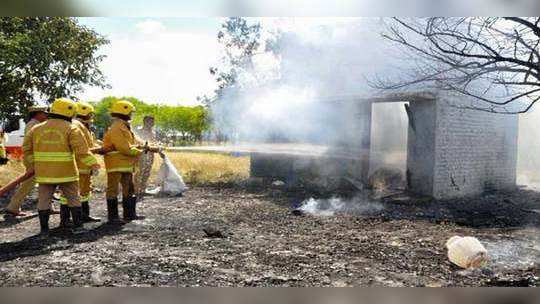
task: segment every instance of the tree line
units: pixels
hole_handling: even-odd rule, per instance
[[[145,116],[153,116],[155,119],[155,128],[157,137],[161,141],[176,145],[180,145],[191,144],[202,141],[205,132],[209,130],[209,117],[207,109],[202,106],[177,106],[146,103],[134,97],[107,97],[97,102],[92,102],[96,110],[95,125],[98,136],[104,133],[110,122],[111,118],[109,114],[109,109],[113,103],[119,100],[127,100],[133,103],[136,107],[136,111],[133,117],[132,122],[135,128],[142,126],[143,120]]]

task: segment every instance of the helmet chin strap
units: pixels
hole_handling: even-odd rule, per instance
[[[129,121],[131,120],[131,116],[130,115],[126,115],[115,113],[111,114],[112,117],[115,117],[121,119],[125,121]]]
[[[73,118],[69,117],[54,113],[49,113],[48,118],[49,119],[60,119],[68,121],[70,121],[71,123],[72,119]]]
[[[83,122],[86,123],[91,123],[93,121],[93,117],[90,115],[85,116],[81,115],[77,115],[77,118]]]

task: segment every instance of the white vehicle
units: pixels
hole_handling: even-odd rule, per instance
[[[19,122],[19,128],[8,133],[7,134],[7,140],[4,144],[9,157],[14,158],[21,158],[23,154],[22,151],[22,146],[24,138],[24,134],[25,124],[24,120],[20,119]]]

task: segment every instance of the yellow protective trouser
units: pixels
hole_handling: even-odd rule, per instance
[[[133,174],[128,172],[107,172],[107,184],[106,197],[109,201],[109,199],[117,199],[118,197],[120,188],[119,187],[121,184],[122,188],[122,199],[126,199],[134,195],[134,189]]]
[[[79,177],[79,189],[82,203],[83,202],[88,202],[91,198],[92,183],[91,178],[92,176],[89,174],[80,174]]]
[[[10,202],[6,208],[6,209],[12,213],[16,213],[20,212],[22,204],[23,204],[26,198],[30,195],[32,191],[35,187],[36,183],[34,178],[30,178],[19,185],[16,191],[12,197],[11,196]]]
[[[66,182],[68,183],[52,184],[40,184],[38,188],[38,210],[49,210],[55,192],[58,187],[61,190],[63,195],[66,198],[68,207],[79,207],[81,206],[79,194],[79,187],[78,182]]]
[[[80,201],[83,202],[88,202],[91,198],[91,175],[89,174],[80,174],[79,177],[79,183],[78,181],[80,196]],[[69,204],[68,203],[66,197],[62,195],[60,200],[60,204],[65,205]]]
[[[135,188],[138,197],[145,192],[148,184],[149,177],[150,177],[153,164],[154,160],[154,153],[143,153],[139,160],[137,173],[136,171],[135,176]]]

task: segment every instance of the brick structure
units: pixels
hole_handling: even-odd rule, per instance
[[[329,151],[335,149],[356,157],[341,160],[330,152],[326,156],[322,155],[316,158],[310,156],[309,160],[300,156],[291,157],[274,155],[270,156],[260,153],[252,155],[252,176],[261,177],[283,178],[291,182],[298,180],[297,175],[305,174],[306,170],[310,169],[309,179],[313,180],[318,171],[327,180],[334,180],[338,176],[360,180],[366,182],[369,169],[369,157],[371,129],[371,107],[373,103],[384,102],[409,102],[408,116],[409,120],[407,148],[407,187],[410,192],[432,196],[438,199],[477,195],[490,190],[513,190],[516,185],[518,116],[514,115],[497,114],[462,108],[471,103],[463,97],[441,92],[418,92],[393,94],[374,98],[340,98],[342,112],[354,119],[342,119],[349,122],[342,130],[336,130],[344,144],[335,143]]]
[[[517,115],[498,114],[460,108],[469,103],[460,96],[439,93],[432,102],[417,102],[411,101],[411,111],[415,125],[414,131],[409,123],[409,134],[407,168],[409,177],[408,182],[411,191],[429,195],[439,198],[444,198],[477,195],[490,190],[513,190],[516,186],[517,146],[518,130],[518,119]]]

